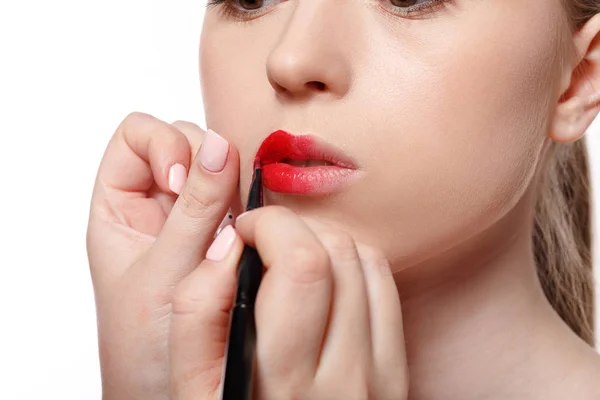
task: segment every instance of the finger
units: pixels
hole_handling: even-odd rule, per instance
[[[182,133],[187,139],[190,146],[190,159],[193,159],[199,148],[202,140],[205,134],[205,131],[194,123],[185,121],[178,120],[171,124]],[[169,180],[171,191],[177,194],[180,193],[187,179],[187,170],[177,166],[170,171]],[[159,201],[165,212],[165,219],[169,215],[176,200],[171,194],[161,193],[153,193],[152,197]],[[176,179],[172,184],[171,179]]]
[[[257,250],[267,270],[263,278],[256,301],[257,355],[259,375],[265,379],[272,380],[274,387],[286,391],[312,381],[317,365],[331,305],[332,280],[328,256],[315,234],[297,215],[288,209],[277,206],[268,206],[252,211],[236,222],[236,228],[245,243],[252,243]],[[259,379],[259,386],[267,387],[269,382]]]
[[[169,359],[171,387],[171,398],[175,400],[194,399],[217,399],[229,326],[229,315],[234,300],[236,284],[236,267],[243,248],[243,243],[232,227],[227,227],[216,239],[207,254],[207,258],[187,277],[178,284],[172,302],[172,314],[169,343]]]
[[[365,377],[371,358],[371,344],[369,320],[369,310],[365,279],[361,263],[355,243],[352,237],[347,233],[310,218],[304,218],[305,222],[313,230],[328,253],[333,277],[334,288],[332,309],[329,323],[317,373],[317,380],[331,381],[335,379],[345,377],[344,379],[354,376]]]
[[[200,127],[196,124],[188,121],[179,120],[172,123],[172,125],[184,134],[187,138],[191,148],[191,152],[192,156],[195,156],[200,147],[203,138],[206,132]]]
[[[213,238],[216,230],[223,219],[236,192],[239,174],[239,156],[236,149],[214,131],[209,130],[204,137],[199,151],[190,166],[189,174],[180,196],[175,203],[154,245],[149,253],[152,263],[153,270],[150,272],[166,285],[174,284],[189,273],[191,268],[200,262]]]
[[[187,137],[191,147],[192,155],[196,155],[200,147],[203,138],[205,134],[205,131],[197,125],[191,122],[178,120],[172,123],[177,128]],[[233,213],[230,209],[221,223],[217,229],[215,234],[217,234],[224,228],[229,225],[233,225]]]
[[[117,129],[115,134],[108,145],[99,169],[98,177],[104,187],[120,191],[133,197],[149,190],[155,182],[162,191],[172,193],[169,183],[169,175],[174,165],[179,165],[179,175],[190,167],[190,146],[185,136],[176,128],[165,122],[146,114],[140,113],[132,113],[124,119]]]
[[[358,252],[364,269],[370,317],[372,358],[373,362],[372,378],[373,386],[379,391],[375,398],[405,398],[408,386],[408,374],[401,307],[397,288],[388,262],[383,253],[361,243],[356,243]]]
[[[149,115],[140,113],[132,113],[124,119],[111,139],[103,156],[96,179],[88,228],[87,247],[92,259],[92,254],[119,254],[121,258],[125,257],[131,261],[115,262],[100,266],[97,262],[91,265],[93,276],[98,279],[95,272],[110,269],[113,276],[120,275],[123,267],[139,257],[140,251],[150,246],[162,228],[174,199],[173,191],[169,189],[169,172],[174,165],[181,176],[190,164],[190,146],[185,135],[174,127]],[[131,247],[131,252],[123,253],[123,246]],[[108,231],[116,234],[107,235]]]

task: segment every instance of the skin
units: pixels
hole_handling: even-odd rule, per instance
[[[384,251],[396,275],[405,315],[411,395],[420,399],[448,398],[449,387],[457,398],[555,398],[573,397],[573,389],[546,384],[551,377],[567,376],[575,382],[599,368],[596,354],[566,330],[547,304],[535,275],[531,247],[533,188],[549,140],[567,142],[580,139],[599,108],[580,109],[590,104],[599,79],[596,56],[598,19],[591,20],[580,35],[571,35],[565,22],[565,12],[559,1],[460,1],[414,20],[391,15],[378,6],[391,8],[390,1],[344,2],[309,0],[265,2],[263,14],[248,22],[235,21],[214,10],[207,11],[201,45],[201,81],[208,125],[223,133],[242,150],[242,198],[249,183],[251,161],[255,150],[268,133],[280,128],[299,134],[310,131],[339,147],[356,159],[365,177],[346,190],[329,198],[308,199],[267,193],[266,203],[284,205],[303,215],[319,218]],[[318,90],[312,82],[321,82],[326,90]],[[569,343],[568,352],[554,343]],[[573,45],[578,51],[572,56],[567,45]]]
[[[214,245],[224,238],[226,230],[208,247],[230,204],[239,178],[239,156],[235,147],[226,143],[224,163],[218,170],[207,169],[202,155],[215,156],[215,151],[206,152],[211,139],[194,124],[178,122],[171,125],[144,114],[133,113],[122,122],[108,146],[99,171],[93,195],[87,239],[88,252],[97,305],[99,346],[104,399],[218,399],[230,313],[236,291],[236,269],[245,242],[258,250],[267,269],[256,302],[257,352],[256,399],[328,399],[339,396],[350,399],[406,399],[408,389],[407,366],[399,296],[389,264],[383,252],[354,240],[350,235],[315,219],[303,218],[283,206],[267,206],[238,219],[237,230],[229,226],[228,250],[215,253]],[[182,189],[170,190],[169,169],[178,164],[190,171]]]
[[[578,141],[599,111],[594,87],[600,85],[597,40],[600,17],[594,17],[579,32],[570,33],[559,1],[512,2],[459,0],[426,15],[410,18],[391,14],[390,2],[301,0],[269,2],[257,18],[246,22],[230,19],[215,8],[207,10],[200,50],[200,69],[207,124],[230,143],[225,169],[217,173],[203,170],[196,154],[205,133],[191,123],[168,124],[143,114],[132,114],[121,123],[106,151],[95,186],[88,231],[88,249],[98,312],[104,399],[216,399],[226,335],[227,311],[235,292],[235,267],[244,242],[256,246],[269,267],[257,301],[258,398],[328,399],[347,390],[342,398],[411,399],[592,399],[600,397],[600,357],[565,326],[545,300],[535,273],[530,241],[534,185],[544,164],[548,142]],[[265,206],[236,221],[236,239],[226,259],[216,262],[205,258],[214,233],[229,206],[239,215],[250,183],[252,159],[265,136],[278,128],[298,134],[310,132],[339,147],[358,162],[363,177],[350,187],[330,197],[285,196],[265,191]],[[190,172],[180,196],[169,189],[168,170],[176,162]],[[361,334],[365,326],[386,336],[378,341]]]

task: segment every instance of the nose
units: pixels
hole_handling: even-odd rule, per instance
[[[352,67],[353,51],[356,51],[358,42],[352,42],[352,19],[347,5],[342,6],[340,2],[316,0],[297,3],[278,41],[268,56],[266,67],[268,80],[278,94],[286,97],[301,98],[320,96],[342,97],[349,91],[353,74]]]

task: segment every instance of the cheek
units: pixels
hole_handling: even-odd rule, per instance
[[[388,65],[407,65],[401,74],[398,67],[387,70],[387,79],[400,84],[389,87],[381,98],[397,99],[378,111],[371,119],[385,122],[387,132],[376,146],[384,153],[379,155],[386,163],[370,161],[370,198],[386,198],[386,214],[380,217],[377,230],[366,236],[378,235],[391,258],[407,257],[416,259],[424,256],[423,252],[441,251],[488,227],[508,212],[522,196],[531,181],[544,140],[556,82],[558,77],[555,58],[556,44],[553,34],[558,16],[553,9],[533,14],[523,6],[518,10],[508,7],[469,12],[467,17],[443,27],[445,33],[431,36],[444,39],[418,43],[424,51],[404,47],[403,57],[378,63]],[[386,85],[375,83],[371,86],[380,88]],[[528,15],[536,15],[536,19],[524,18]],[[390,57],[389,52],[379,57]]]
[[[240,32],[239,29],[232,29],[230,25],[214,21],[207,16],[204,23],[200,46],[200,81],[205,113],[208,127],[214,129],[240,148],[245,148],[253,143],[247,133],[249,127],[260,125],[265,109],[273,109],[273,104],[265,102],[270,98],[264,95],[269,86],[265,71],[266,54],[260,54],[267,50],[268,46],[252,46],[247,43],[256,41],[267,34],[256,30]],[[251,33],[256,39],[249,37]]]

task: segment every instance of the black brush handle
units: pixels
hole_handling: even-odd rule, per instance
[[[253,389],[256,337],[256,332],[254,312],[254,306],[262,275],[262,263],[257,251],[249,246],[245,246],[239,266],[238,283],[235,305],[232,311],[229,338],[227,348],[223,381],[223,390],[221,400],[251,400]]]
[[[238,278],[235,302],[231,314],[229,337],[225,357],[224,372],[223,370],[221,400],[252,400],[255,362],[256,332],[254,310],[254,306],[262,276],[263,265],[257,250],[246,245],[244,249],[238,265]],[[249,193],[246,211],[263,206],[262,191],[262,172],[260,162],[256,162],[253,179]]]

